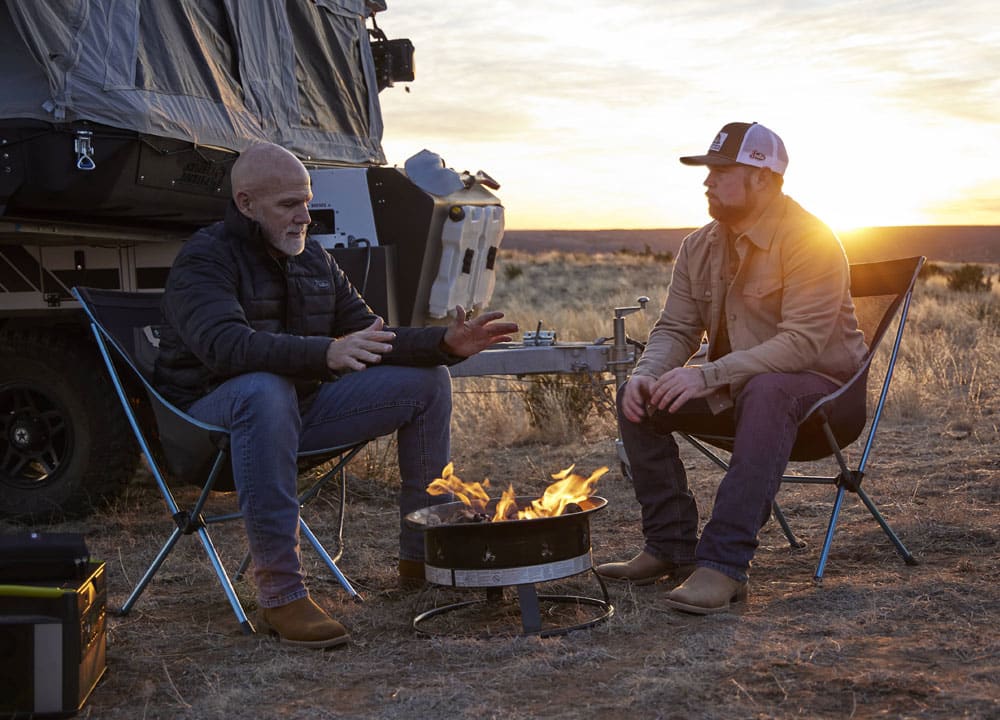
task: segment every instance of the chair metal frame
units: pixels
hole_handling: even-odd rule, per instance
[[[800,428],[808,422],[818,421],[829,450],[822,457],[835,457],[839,470],[839,474],[826,476],[782,474],[781,483],[835,485],[836,493],[813,581],[821,585],[845,495],[848,491],[857,495],[892,543],[907,565],[915,565],[919,563],[906,547],[884,518],[874,502],[861,486],[889,391],[916,281],[925,260],[922,256],[887,261],[851,265],[852,297],[895,296],[883,311],[872,337],[865,337],[869,348],[860,369],[839,389],[816,402],[810,409]],[[869,415],[868,430],[856,469],[852,469],[842,451],[855,442],[862,432],[845,440],[836,438],[827,412],[831,405],[857,383],[866,384],[872,361],[895,319],[896,331],[877,402]],[[731,449],[731,438],[721,435],[677,433],[725,472],[729,469],[728,461],[719,456],[711,446]],[[776,500],[771,511],[792,547],[801,548],[806,545],[792,531]],[[791,462],[796,462],[794,451]]]
[[[146,371],[140,368],[134,339],[135,329],[163,324],[158,304],[163,292],[134,292],[75,287],[70,291],[87,315],[94,338],[136,440],[176,526],[117,613],[123,616],[128,614],[182,536],[196,533],[244,634],[253,634],[255,630],[233,588],[233,581],[241,578],[251,561],[248,551],[231,581],[208,530],[209,525],[241,519],[241,512],[205,516],[205,508],[213,491],[220,490],[219,483],[229,465],[229,432],[225,428],[202,422],[178,409],[157,391]],[[313,499],[334,477],[340,480],[337,552],[332,556],[300,515],[299,530],[350,597],[357,601],[364,600],[336,565],[343,552],[343,530],[346,500],[346,465],[369,443],[369,439],[357,443],[300,453],[298,457],[305,464],[314,466],[336,458],[336,462],[298,496],[300,508]],[[201,488],[198,498],[187,508],[180,507],[170,488],[170,480],[192,485],[192,478],[177,479],[169,470],[177,455],[188,451],[183,442],[166,443],[161,433],[167,424],[183,431],[192,442],[191,452],[203,456],[196,466],[209,468],[194,484]],[[106,299],[129,303],[131,320],[118,328],[119,335],[106,326],[108,306],[100,303]],[[137,381],[144,391],[152,413],[147,424],[140,419],[134,389],[131,393],[126,378]],[[190,458],[185,458],[187,467],[191,467]]]

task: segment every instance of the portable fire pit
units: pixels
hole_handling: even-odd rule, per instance
[[[474,513],[462,502],[451,502],[421,509],[406,516],[408,524],[425,532],[425,578],[432,584],[461,588],[487,588],[486,598],[455,603],[434,608],[418,615],[413,621],[414,630],[435,635],[427,629],[428,621],[444,613],[478,604],[502,601],[504,587],[516,587],[518,596],[523,633],[548,637],[590,627],[612,616],[614,611],[603,579],[593,570],[589,522],[589,515],[607,505],[605,498],[589,497],[554,517],[490,521],[497,501],[491,501],[484,513]],[[584,573],[590,570],[601,587],[603,599],[564,595],[538,595],[535,583],[552,581]],[[543,628],[540,601],[598,607],[598,615],[586,621],[562,626]],[[531,504],[531,499],[517,497],[518,505]]]

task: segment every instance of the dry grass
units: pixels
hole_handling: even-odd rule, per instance
[[[494,612],[513,621],[507,633],[486,640],[464,631],[433,639],[415,635],[410,623],[417,613],[441,602],[480,597],[480,592],[433,589],[411,594],[396,590],[394,476],[385,472],[385,443],[352,467],[343,569],[368,599],[352,604],[307,549],[304,553],[314,596],[352,629],[353,644],[331,652],[292,651],[265,639],[242,637],[195,541],[182,542],[129,618],[109,618],[108,674],[80,716],[86,718],[600,718],[985,718],[998,716],[1000,535],[1000,398],[998,298],[955,295],[936,281],[922,285],[913,307],[911,333],[905,338],[897,379],[865,482],[867,488],[921,564],[906,567],[856,498],[848,497],[822,587],[810,582],[829,513],[829,488],[786,486],[779,499],[808,548],[794,552],[772,522],[762,533],[749,602],[730,615],[696,619],[661,609],[662,588],[611,587],[615,616],[592,629],[550,639],[516,636],[516,611]],[[524,495],[542,489],[551,473],[574,463],[586,473],[605,463],[614,468],[597,486],[609,505],[591,517],[595,561],[626,558],[641,547],[637,505],[614,460],[614,423],[607,411],[591,411],[583,434],[556,442],[551,428],[532,427],[515,380],[456,380],[454,462],[463,479],[513,480]],[[530,329],[540,320],[567,341],[611,334],[611,308],[649,294],[655,308],[629,319],[629,333],[640,338],[655,318],[671,268],[630,257],[513,256],[504,261],[522,267],[521,275],[500,282],[494,303]],[[119,603],[171,526],[150,483],[140,475],[113,509],[59,530],[86,532],[91,548],[108,563],[111,604]],[[703,516],[709,508],[719,475],[705,461],[684,449]],[[245,548],[239,526],[216,529],[216,542],[232,567]],[[577,594],[599,596],[593,576],[586,574],[554,584]],[[320,537],[334,531],[326,497],[309,514]],[[252,607],[253,587],[244,580],[237,590]]]

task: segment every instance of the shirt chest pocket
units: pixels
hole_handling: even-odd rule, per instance
[[[743,288],[741,295],[742,300],[749,315],[759,320],[775,324],[780,321],[783,292],[783,288],[779,278],[751,280]]]

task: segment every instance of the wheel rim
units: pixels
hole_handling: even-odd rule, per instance
[[[25,489],[36,488],[50,480],[69,457],[72,449],[72,426],[66,422],[67,412],[50,394],[40,387],[23,383],[13,383],[0,387],[0,476],[0,482],[8,486]]]

